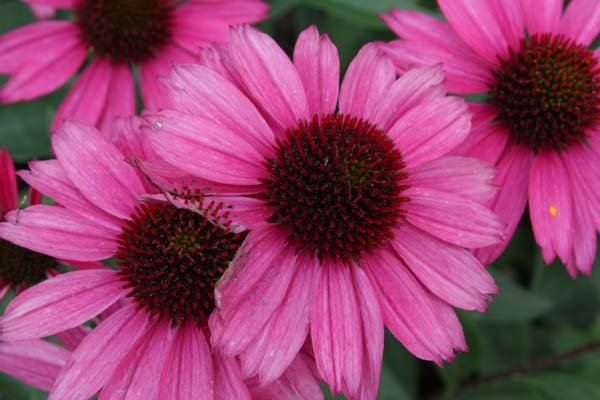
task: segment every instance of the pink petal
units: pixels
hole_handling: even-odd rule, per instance
[[[247,387],[243,379],[237,359],[233,358],[225,358],[218,352],[213,353],[214,377],[214,400],[228,400],[232,399],[241,400],[250,400],[251,397]]]
[[[523,0],[489,0],[487,4],[492,15],[493,15],[508,46],[514,49],[519,49],[521,41],[525,39],[525,13],[522,6]]]
[[[214,398],[215,379],[210,349],[203,331],[193,324],[188,324],[178,328],[173,342],[169,350],[160,378],[158,399],[173,399],[190,400],[197,399],[200,393],[202,398],[209,400]]]
[[[556,0],[534,1],[522,0],[521,3],[524,11],[527,30],[530,35],[534,34],[538,34],[551,32],[555,32],[559,26],[563,5],[563,0]]]
[[[450,245],[408,225],[404,225],[397,229],[392,245],[404,262],[425,287],[438,297],[452,305],[463,309],[485,311],[487,307],[486,300],[490,300],[489,294],[497,293],[498,290],[491,275],[486,271],[478,260],[466,249]]]
[[[0,220],[2,220],[4,213],[16,209],[18,205],[18,190],[14,164],[12,158],[4,146],[0,150]]]
[[[491,198],[496,193],[497,189],[491,182],[496,173],[496,169],[488,163],[478,160],[470,158],[451,156],[445,156],[436,160],[419,166],[410,170],[410,174],[407,180],[402,184],[418,187],[434,189],[456,194],[476,202],[482,203]]]
[[[294,50],[293,61],[305,89],[311,114],[326,114],[334,112],[337,104],[339,85],[339,57],[337,49],[326,34],[320,37],[317,27],[313,25],[301,33],[298,38]]]
[[[42,205],[35,205],[23,210],[14,211],[6,215],[7,223],[0,223],[0,237],[31,250],[61,259],[75,258],[81,261],[96,261],[111,258],[116,248],[116,237],[121,232],[101,226],[70,211],[61,207]]]
[[[497,186],[498,190],[492,200],[487,204],[500,218],[506,225],[505,232],[506,236],[504,241],[496,245],[484,248],[476,249],[474,253],[483,265],[487,265],[496,259],[502,253],[509,243],[520,220],[527,205],[529,173],[533,159],[533,153],[527,147],[510,143],[497,165],[498,173],[493,182]]]
[[[61,369],[66,363],[70,355],[70,352],[52,343],[42,340],[32,340],[13,343],[0,342],[0,371],[10,375],[22,381],[27,384],[44,391],[49,391],[53,384]]]
[[[349,397],[355,397],[360,390],[363,371],[363,351],[364,341],[362,329],[362,318],[357,291],[352,274],[351,267],[332,263],[320,266],[314,296],[311,319],[311,335],[315,356],[316,363],[320,374],[329,386],[334,397],[341,391]]]
[[[54,17],[55,15],[55,11],[54,7],[48,5],[40,4],[30,4],[30,7],[35,16],[39,19],[50,19]]]
[[[498,7],[493,7],[491,1],[478,1],[466,2],[447,0],[439,0],[438,4],[447,20],[454,30],[463,40],[468,45],[476,52],[488,61],[494,64],[497,62],[497,57],[505,58],[508,54],[508,45],[511,44],[507,39],[503,31],[502,23],[506,15],[498,15],[497,10]]]
[[[65,171],[57,160],[48,160],[46,161],[32,161],[29,165],[31,171],[23,170],[19,171],[19,176],[27,183],[55,201],[62,206],[89,220],[94,223],[107,228],[109,231],[120,232],[121,221],[113,216],[105,212],[92,203],[87,200],[78,189],[73,184],[66,175]]]
[[[409,167],[415,167],[419,165],[436,159],[449,152],[459,144],[468,136],[471,124],[471,116],[468,112],[466,104],[462,99],[455,97],[442,97],[432,101],[420,104],[411,109],[398,119],[388,132],[390,138],[395,141],[398,149]]]
[[[360,399],[375,399],[378,391],[382,361],[384,342],[384,324],[379,303],[372,284],[367,277],[363,269],[358,267],[352,267],[352,273],[355,287],[360,308],[360,312],[362,320],[362,331],[365,351],[363,355],[363,361],[360,394]]]
[[[383,250],[378,256],[365,260],[364,269],[374,287],[380,303],[384,322],[393,335],[412,353],[419,358],[433,361],[441,366],[443,360],[450,360],[454,358],[454,349],[466,351],[467,347],[460,322],[450,306],[423,287],[415,277],[406,268],[399,259]]]
[[[69,178],[88,200],[103,210],[119,218],[128,218],[136,206],[138,196],[144,194],[144,187],[135,171],[131,166],[124,161],[124,157],[116,147],[110,142],[95,128],[76,122],[66,122],[58,132],[53,135],[52,145],[58,160]]]
[[[180,65],[173,68],[171,78],[168,82],[171,102],[178,111],[206,118],[223,125],[251,144],[265,156],[271,155],[274,138],[272,131],[250,100],[231,82],[209,68],[197,65]]]
[[[491,72],[494,68],[494,63],[489,63],[468,47],[449,25],[432,17],[417,12],[392,9],[389,15],[380,16],[396,34],[406,40],[394,41],[384,48],[399,70],[407,70],[415,66],[423,66],[437,64],[443,62],[443,66],[448,82],[448,88],[451,92],[460,93],[474,93],[487,91],[487,86],[492,79]]]
[[[238,252],[237,258],[233,261],[227,276],[222,278],[216,295],[221,325],[211,326],[213,347],[221,348],[226,356],[233,356],[239,354],[255,342],[265,326],[286,299],[290,290],[294,290],[290,286],[299,264],[291,246],[282,244],[286,236],[275,238],[267,234],[261,237],[261,233],[254,229],[248,236],[244,245]],[[228,296],[234,289],[239,289],[233,294]]]
[[[58,332],[55,336],[64,346],[71,351],[73,351],[78,347],[81,342],[91,331],[91,329],[83,326],[80,326],[60,332]]]
[[[556,254],[565,262],[569,259],[573,245],[573,215],[571,197],[571,191],[568,174],[558,152],[550,151],[541,152],[535,157],[529,178],[529,210],[535,238],[543,253],[545,261],[549,263],[553,260]]]
[[[0,73],[10,73],[9,81],[0,89],[0,99],[4,102],[13,102],[33,99],[48,93],[63,85],[77,70],[85,58],[87,51],[78,36],[78,29],[72,22],[62,21],[45,21],[27,25],[3,35],[0,39]]]
[[[74,8],[77,4],[77,0],[28,0],[28,3],[33,4],[39,4],[51,6],[55,8],[68,9]]]
[[[167,162],[195,176],[214,181],[232,185],[255,185],[259,183],[258,179],[267,173],[266,168],[262,165],[263,159],[257,149],[236,133],[210,120],[200,117],[173,111],[166,110],[146,117],[153,131],[150,135],[150,142],[156,153]]]
[[[216,43],[212,43],[199,49],[199,64],[212,70],[225,78],[241,90],[243,90],[236,80],[229,55],[227,46]]]
[[[101,115],[97,122],[99,129],[109,130],[112,126],[114,119],[118,117],[128,117],[134,115],[136,110],[135,89],[132,73],[129,65],[117,66],[112,65],[112,69],[110,82],[108,88],[108,95]]]
[[[151,147],[147,136],[147,132],[141,128],[145,122],[143,119],[136,116],[132,116],[127,118],[116,118],[113,123],[110,130],[109,139],[121,152],[127,158],[136,158],[146,160],[155,160],[158,158]]]
[[[59,376],[49,396],[49,400],[75,399],[88,399],[98,392],[107,382],[121,361],[133,346],[146,334],[149,321],[144,310],[136,311],[137,305],[132,304],[123,307],[103,321],[86,337],[72,355],[70,360]]]
[[[475,120],[479,114],[474,114],[474,121],[473,127],[469,135],[459,146],[454,149],[453,154],[480,159],[494,165],[497,163],[505,148],[509,140],[509,132],[505,125],[485,122],[481,124],[475,125]]]
[[[412,108],[419,104],[432,101],[437,98],[441,97],[445,94],[444,75],[441,65],[431,66],[411,69],[394,82],[384,96],[381,103],[372,121],[383,127],[384,130],[389,130],[400,117]]]
[[[308,335],[310,326],[310,314],[313,290],[316,276],[319,267],[314,257],[300,261],[285,298],[279,307],[273,314],[265,326],[240,357],[243,375],[247,377],[258,375],[260,386],[268,385],[281,376],[303,346]]]
[[[39,338],[49,336],[58,332],[80,325],[96,316],[120,298],[126,293],[121,288],[123,284],[115,270],[90,270],[69,272],[42,282],[26,290],[14,299],[7,308],[4,316],[0,319],[1,331],[0,335],[1,339],[10,341]]]
[[[560,26],[559,31],[577,42],[586,46],[590,45],[600,32],[600,6],[597,0],[572,0],[567,7],[565,12],[560,22]]]
[[[396,79],[395,69],[392,63],[382,50],[378,44],[371,43],[364,46],[352,61],[349,66],[342,83],[340,91],[339,104],[339,108],[341,113],[363,118],[372,121],[381,105],[383,99],[390,87]]]
[[[304,399],[323,400],[323,393],[317,381],[313,375],[303,356],[300,353],[289,366],[281,377],[269,385],[262,387],[252,387],[251,390],[253,400],[291,400]]]
[[[412,187],[403,193],[411,200],[402,207],[406,210],[406,220],[420,229],[444,241],[463,247],[476,248],[498,243],[504,238],[504,225],[497,216],[487,208],[475,202],[453,194],[425,188]]]
[[[114,400],[130,400],[137,399],[142,400],[158,398],[158,392],[164,387],[159,382],[167,354],[172,342],[171,328],[168,321],[160,321],[150,328],[126,354],[122,359],[103,388],[100,393],[99,400],[109,399]],[[185,397],[159,397],[164,398],[182,399]],[[171,369],[171,373],[176,371]]]
[[[298,121],[310,119],[309,108],[302,82],[294,66],[282,49],[278,46],[272,38],[246,25],[232,28],[229,49],[232,65],[237,73],[236,77],[259,108],[269,119],[277,131],[283,132],[287,128],[296,126]]]
[[[579,192],[575,185],[573,185],[573,194],[572,198],[573,204],[573,248],[572,257],[566,261],[567,268],[573,278],[576,278],[576,270],[590,276],[596,254],[597,237],[596,232],[592,224],[590,224],[590,216],[584,201],[585,194]]]

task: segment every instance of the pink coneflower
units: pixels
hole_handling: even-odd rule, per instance
[[[578,270],[589,275],[595,257],[596,231],[600,229],[600,135],[600,81],[599,50],[593,51],[588,48],[600,31],[600,8],[597,0],[572,0],[561,17],[563,1],[551,0],[538,2],[526,0],[511,2],[438,0],[449,24],[415,12],[395,10],[382,17],[395,32],[404,39],[390,43],[387,50],[399,70],[443,61],[450,91],[463,94],[489,92],[486,104],[471,104],[475,113],[472,133],[460,149],[460,154],[477,157],[495,164],[500,169],[495,181],[501,188],[488,204],[508,223],[508,236],[503,243],[476,251],[478,256],[485,265],[498,257],[507,245],[529,201],[529,211],[536,240],[542,249],[544,258],[548,264],[557,256],[565,263],[570,274],[575,278]]]
[[[214,287],[247,234],[234,231],[219,212],[219,205],[202,208],[195,194],[185,198],[189,208],[181,208],[152,196],[141,200],[147,191],[138,172],[123,160],[127,156],[118,148],[129,148],[135,140],[121,141],[119,147],[93,127],[69,121],[51,139],[57,160],[31,162],[31,171],[21,171],[21,176],[30,184],[58,202],[61,206],[36,205],[5,215],[8,222],[0,223],[0,237],[32,250],[55,257],[75,257],[84,261],[97,261],[116,256],[119,269],[91,269],[66,273],[45,281],[23,292],[12,301],[0,321],[0,341],[14,341],[40,338],[77,326],[93,318],[120,300],[120,306],[101,322],[76,348],[51,391],[50,399],[87,399],[100,391],[101,398],[126,397],[173,399],[239,399],[250,398],[249,390],[243,381],[238,361],[210,352],[208,321],[214,307]],[[116,133],[129,132],[136,124],[121,124]],[[303,383],[304,376],[294,375]]]
[[[263,386],[279,376],[295,356],[310,332],[318,371],[334,393],[343,392],[352,398],[376,397],[383,346],[384,323],[415,356],[440,363],[453,357],[454,349],[467,350],[460,323],[451,306],[484,311],[489,294],[497,291],[491,276],[465,248],[488,246],[500,241],[503,227],[496,216],[478,203],[492,194],[493,170],[480,160],[444,156],[468,135],[471,117],[462,98],[446,97],[440,66],[414,70],[397,79],[393,65],[374,43],[364,47],[352,62],[339,91],[338,113],[339,63],[336,47],[313,26],[298,38],[292,62],[271,38],[245,25],[234,28],[227,49],[219,46],[205,49],[200,57],[206,65],[175,66],[167,83],[175,111],[166,110],[146,117],[151,127],[150,140],[159,157],[188,173],[209,181],[220,182],[226,190],[206,189],[227,200],[233,220],[251,229],[244,246],[217,289],[221,319],[212,319],[213,344],[223,349],[227,356],[240,355],[244,376],[258,375]]]
[[[232,23],[260,21],[266,17],[268,6],[260,0],[192,0],[180,2],[171,0],[28,0],[29,5],[44,5],[73,10],[74,21],[49,21],[37,22],[14,30],[0,37],[0,72],[11,75],[8,81],[0,90],[0,103],[30,100],[51,92],[61,86],[74,75],[90,53],[92,58],[65,98],[54,118],[52,129],[56,130],[65,118],[75,119],[95,125],[108,127],[115,116],[127,116],[135,114],[135,94],[131,65],[139,66],[140,86],[144,105],[151,110],[165,105],[164,92],[156,77],[167,74],[169,64],[174,61],[185,62],[195,58],[198,46],[214,41],[223,42],[227,39],[228,26]]]

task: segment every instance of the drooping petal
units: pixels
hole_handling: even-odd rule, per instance
[[[315,356],[316,363],[320,374],[329,386],[334,396],[341,392],[350,397],[356,396],[360,390],[363,371],[363,347],[365,343],[363,336],[361,312],[354,281],[350,267],[331,263],[320,268],[315,289],[311,319],[311,335]]]
[[[557,254],[565,262],[569,259],[573,245],[573,214],[569,178],[564,164],[557,151],[539,152],[533,162],[529,179],[529,210],[534,234],[536,241],[541,248],[546,262],[550,263]]]
[[[560,26],[559,31],[577,42],[586,46],[590,45],[600,32],[600,6],[596,0],[571,0],[560,22]]]
[[[232,28],[229,46],[229,51],[231,62],[237,73],[236,78],[244,87],[259,109],[268,117],[270,122],[277,131],[282,132],[287,128],[296,126],[298,121],[310,119],[308,103],[302,83],[297,71],[288,57],[272,38],[247,25]]]
[[[103,210],[119,218],[129,218],[138,202],[137,197],[145,193],[143,185],[135,170],[128,165],[119,150],[96,129],[90,126],[72,121],[64,123],[60,130],[53,135],[52,145],[57,158],[69,178],[88,200]]]
[[[301,79],[306,92],[310,113],[314,115],[321,113],[326,114],[334,112],[337,104],[339,85],[339,56],[336,46],[332,43],[327,35],[320,36],[317,28],[313,24],[299,35],[294,50],[293,61]]]
[[[150,142],[156,153],[169,163],[193,175],[213,181],[234,185],[255,185],[259,183],[258,178],[262,177],[267,173],[262,163],[263,159],[258,151],[242,137],[225,127],[205,118],[194,116],[176,111],[165,110],[146,118],[154,131],[150,134]],[[202,153],[202,157],[197,156]]]
[[[490,299],[489,294],[497,293],[498,289],[495,285],[492,277],[483,267],[479,261],[466,249],[450,245],[408,225],[397,228],[392,245],[407,266],[420,281],[427,288],[434,294],[453,306],[469,310],[485,311],[487,307],[486,300]]]
[[[83,61],[87,52],[78,35],[78,29],[72,22],[62,21],[43,21],[24,26],[8,33],[0,37],[0,73],[10,73],[9,81],[0,89],[0,102],[10,102],[31,100],[48,93],[63,85],[77,70]]]
[[[129,351],[147,332],[149,321],[145,311],[141,310],[136,311],[137,304],[130,304],[123,307],[104,320],[87,336],[73,353],[69,361],[59,376],[49,396],[49,400],[78,399],[88,399],[98,392],[106,383],[123,358]]]
[[[521,3],[524,11],[526,27],[529,34],[538,34],[552,32],[556,32],[559,25],[563,8],[563,0],[556,0],[534,1],[522,0]]]
[[[80,325],[96,316],[127,293],[121,289],[123,285],[115,270],[100,270],[75,271],[66,273],[42,282],[26,290],[14,299],[7,308],[5,314],[0,320],[0,339],[9,341],[40,338]]]
[[[450,305],[443,301],[423,287],[419,281],[406,268],[399,259],[383,250],[376,258],[372,257],[365,261],[364,269],[374,287],[380,303],[384,322],[393,335],[412,353],[419,358],[436,362],[441,367],[443,360],[453,360],[455,350],[467,351],[467,347],[460,322]]]
[[[415,66],[424,66],[442,63],[448,82],[448,88],[451,92],[460,93],[471,93],[484,92],[492,78],[491,72],[494,64],[487,61],[469,48],[449,25],[432,17],[417,12],[392,9],[389,15],[380,16],[396,34],[405,40],[394,41],[384,48],[399,70],[409,70]]]
[[[235,358],[225,358],[218,352],[214,352],[212,356],[214,368],[214,388],[214,400],[227,400],[231,399],[248,400],[252,398],[244,381],[240,368],[238,360]]]
[[[406,163],[411,168],[436,159],[452,150],[468,136],[471,124],[471,116],[464,101],[456,97],[442,97],[433,101],[420,104],[412,108],[398,119],[388,132],[389,136],[396,144]]]
[[[61,369],[66,363],[70,355],[69,351],[52,343],[42,340],[31,340],[19,342],[11,343],[4,342],[0,343],[0,372],[10,375],[25,383],[41,390],[48,391],[51,389]]]
[[[475,248],[487,246],[500,242],[504,237],[504,225],[496,214],[480,204],[454,194],[427,188],[412,187],[402,192],[411,199],[402,207],[407,211],[406,216],[407,221],[426,232],[449,243],[464,247]]]
[[[6,148],[2,147],[0,150],[0,221],[6,212],[16,209],[18,205],[18,190],[14,164],[12,159]]]
[[[341,86],[339,98],[339,108],[341,113],[363,118],[372,121],[381,105],[383,99],[390,87],[396,79],[395,69],[391,61],[384,53],[379,44],[372,43],[364,46],[351,62],[345,75]]]
[[[288,367],[302,347],[309,332],[312,297],[318,266],[315,259],[310,258],[300,262],[284,300],[268,322],[246,351],[240,355],[243,373],[245,377],[258,376],[260,386],[268,385],[281,376]]]
[[[0,224],[0,237],[31,250],[61,259],[75,258],[81,261],[96,261],[110,258],[114,253],[116,246],[116,237],[120,232],[95,223],[61,207],[42,205],[34,205],[23,210],[13,211],[6,215],[7,222]]]
[[[203,399],[211,400],[214,398],[215,378],[214,369],[211,357],[211,352],[204,332],[192,323],[176,329],[175,336],[168,352],[160,378],[158,399],[173,399],[190,400],[197,399],[201,393]]]

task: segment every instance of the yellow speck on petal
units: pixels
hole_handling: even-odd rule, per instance
[[[557,215],[557,208],[554,206],[549,206],[549,213],[554,217],[558,216]]]

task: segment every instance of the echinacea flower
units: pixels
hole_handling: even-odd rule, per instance
[[[76,72],[90,53],[92,61],[84,69],[60,106],[54,118],[52,130],[56,130],[64,119],[74,119],[109,128],[115,116],[126,117],[135,114],[135,95],[132,65],[139,67],[141,94],[146,108],[155,109],[165,105],[164,92],[157,78],[167,73],[170,62],[185,62],[195,58],[198,46],[214,41],[222,42],[226,41],[229,23],[256,22],[266,18],[268,6],[260,0],[192,0],[181,2],[170,0],[27,0],[31,6],[40,5],[73,10],[74,21],[59,20],[36,22],[9,32],[0,37],[0,73],[9,74],[9,80],[0,90],[0,103],[30,100],[53,91],[67,82]]]
[[[318,371],[334,393],[343,392],[351,398],[375,399],[381,365],[384,325],[416,356],[439,363],[453,358],[454,349],[467,350],[459,319],[451,307],[484,310],[490,294],[498,291],[490,275],[466,248],[484,247],[501,241],[503,227],[496,215],[478,203],[493,194],[493,169],[479,160],[444,156],[468,136],[471,117],[462,98],[446,97],[441,66],[411,70],[397,80],[393,65],[374,43],[365,46],[351,63],[339,90],[339,62],[336,47],[313,26],[299,36],[292,62],[270,37],[244,25],[233,28],[229,45],[205,48],[200,56],[204,65],[176,65],[166,82],[174,109],[148,114],[150,143],[161,159],[189,174],[221,185],[204,189],[216,201],[226,200],[232,220],[251,229],[242,248],[218,287],[219,319],[211,318],[212,342],[228,356],[239,355],[245,377],[257,375],[263,386],[276,379],[294,358],[310,332]]]
[[[0,341],[16,341],[40,338],[81,325],[119,302],[117,309],[101,320],[75,349],[52,389],[49,399],[87,399],[99,392],[101,399],[134,396],[145,399],[250,399],[250,393],[242,378],[238,361],[212,352],[209,343],[208,320],[214,308],[214,287],[247,234],[235,231],[228,224],[218,205],[202,207],[196,195],[190,193],[187,208],[180,208],[147,190],[138,171],[125,161],[126,156],[142,156],[143,138],[132,123],[119,125],[112,135],[102,134],[92,126],[67,121],[52,139],[56,160],[30,162],[30,171],[20,171],[20,176],[32,186],[56,201],[61,206],[35,205],[6,215],[7,222],[0,223],[0,238],[52,257],[75,257],[84,261],[98,261],[113,257],[117,259],[117,269],[100,268],[69,272],[35,285],[14,298],[0,319]],[[293,374],[305,385],[319,386],[314,379],[306,383],[306,375]],[[117,135],[131,135],[120,141]],[[126,155],[119,149],[128,149]]]
[[[481,158],[499,167],[495,183],[501,187],[489,204],[508,225],[506,239],[503,243],[475,252],[485,265],[503,253],[528,203],[534,235],[548,264],[558,255],[574,278],[578,271],[590,274],[596,252],[596,231],[600,230],[600,97],[600,51],[588,48],[600,31],[600,6],[597,0],[572,0],[563,12],[563,0],[531,1],[474,1],[438,0],[440,6],[449,24],[415,12],[395,10],[381,18],[403,39],[390,43],[386,50],[400,71],[417,66],[443,62],[447,77],[449,91],[463,94],[489,92],[486,104],[472,103],[475,113],[472,134],[460,148],[460,154]]]

